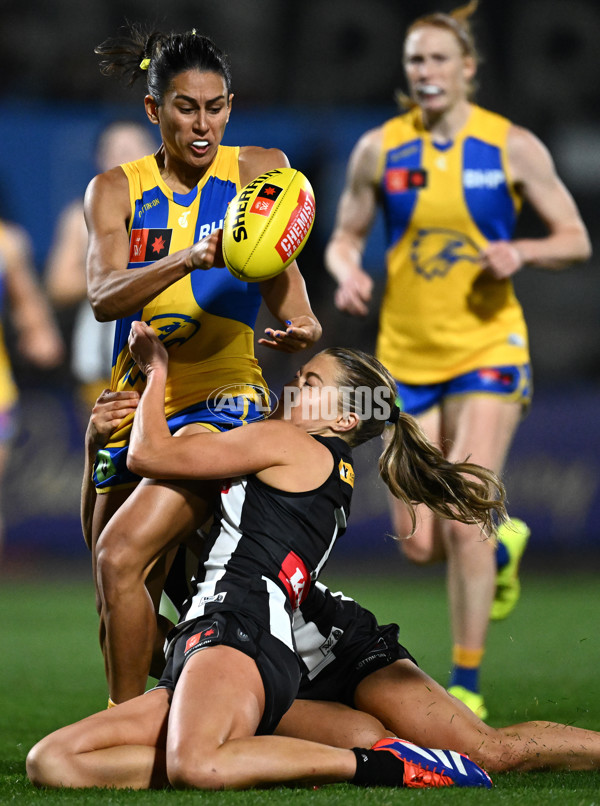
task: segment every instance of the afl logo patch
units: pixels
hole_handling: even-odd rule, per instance
[[[172,234],[172,229],[133,229],[131,233],[129,262],[131,263],[155,261],[169,254],[169,250]]]
[[[427,187],[427,172],[423,169],[418,169],[402,168],[389,168],[385,174],[385,185],[387,193],[400,193]]]
[[[219,639],[219,628],[217,623],[213,622],[210,626],[204,629],[187,639],[184,652],[186,653],[195,648],[206,644],[213,643],[215,639]]]

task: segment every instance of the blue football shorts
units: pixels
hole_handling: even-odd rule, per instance
[[[197,423],[207,426],[211,431],[224,431],[259,420],[264,419],[266,411],[264,403],[244,395],[226,398],[221,401],[203,401],[173,415],[166,420],[172,435],[186,424]],[[118,447],[108,447],[98,450],[92,476],[97,492],[102,494],[115,489],[123,489],[135,486],[141,480],[140,476],[127,469],[128,445]]]
[[[516,402],[521,404],[525,413],[530,404],[533,390],[531,368],[529,364],[479,368],[441,383],[418,385],[408,384],[396,381],[398,393],[397,403],[402,411],[415,416],[419,415],[441,404],[444,399],[460,395],[490,395],[500,397],[510,402]]]

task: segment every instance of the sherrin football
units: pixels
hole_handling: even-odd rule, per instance
[[[256,282],[269,279],[279,274],[299,255],[307,240],[313,225],[315,214],[315,200],[313,190],[308,180],[300,171],[290,168],[281,168],[264,173],[245,186],[229,204],[224,221],[222,247],[226,266],[236,278],[249,282]]]

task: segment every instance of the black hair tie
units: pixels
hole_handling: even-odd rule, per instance
[[[389,416],[387,422],[391,424],[395,424],[398,422],[400,415],[400,408],[396,404],[392,404],[391,411]]]

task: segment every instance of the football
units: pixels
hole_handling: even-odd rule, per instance
[[[264,173],[245,186],[229,204],[224,221],[222,246],[225,263],[230,272],[239,279],[249,282],[256,282],[269,279],[281,273],[299,255],[309,236],[314,222],[315,212],[314,192],[308,180],[300,171],[290,168],[281,168]]]

